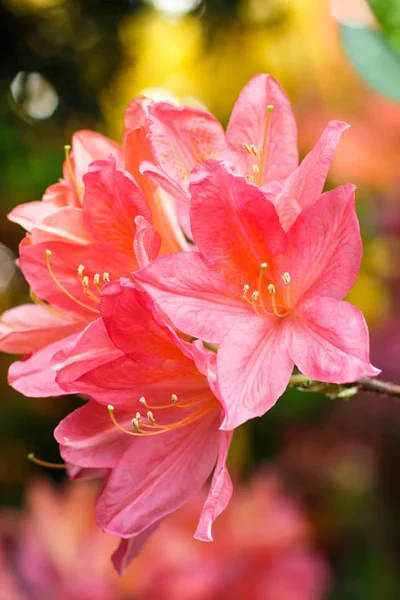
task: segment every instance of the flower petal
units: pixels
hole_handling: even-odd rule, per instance
[[[214,466],[218,450],[219,433],[218,429],[219,415],[213,414],[192,424],[160,435],[140,438],[139,443],[131,445],[111,472],[97,506],[97,516],[99,524],[107,533],[115,534],[125,538],[140,534],[165,516],[181,506],[202,487]]]
[[[145,267],[156,259],[159,253],[161,245],[161,240],[160,236],[151,223],[149,223],[143,216],[136,216],[135,221],[136,230],[133,247],[135,255],[139,268],[143,268]]]
[[[282,273],[286,271],[290,273],[292,294],[293,298],[298,297],[305,293],[330,296],[341,299],[346,295],[353,285],[359,272],[362,253],[362,246],[354,202],[354,185],[344,185],[322,195],[318,201],[304,210],[299,216],[288,232],[288,251],[280,267]]]
[[[242,287],[225,278],[215,270],[209,268],[202,257],[197,253],[183,253],[160,257],[146,268],[135,274],[136,279],[141,283],[142,287],[148,291],[177,328],[191,335],[212,343],[219,343],[222,337],[237,321],[239,317],[254,315],[253,309],[242,300]]]
[[[59,444],[62,458],[67,463],[84,468],[113,468],[117,463],[121,455],[132,443],[133,438],[121,432],[113,423],[106,407],[91,401],[74,411],[61,421],[54,431],[55,438]],[[131,428],[132,413],[125,415],[119,411],[119,420],[127,426]]]
[[[219,385],[225,410],[225,417],[220,428],[224,430],[232,430],[251,418],[262,415],[272,407],[285,390],[289,381],[293,368],[293,362],[288,351],[290,339],[290,333],[283,320],[269,321],[258,318],[253,320],[242,321],[223,338],[217,356],[217,370]]]
[[[67,314],[58,316],[41,306],[33,304],[25,304],[14,308],[7,311],[2,314],[0,320],[0,351],[17,354],[25,354],[33,352],[44,346],[66,337],[80,330],[84,325],[84,320],[83,322],[68,316]]]
[[[297,309],[297,313],[290,321],[292,336],[289,352],[294,362],[303,373],[313,379],[335,383],[343,383],[352,382],[364,376],[374,376],[381,372],[370,365],[369,354],[369,337],[367,325],[361,312],[355,307],[348,303],[333,298],[315,297],[303,300]]]
[[[34,201],[16,206],[8,215],[8,219],[12,222],[16,223],[23,227],[26,231],[30,232],[39,220],[55,211],[56,207],[52,204],[41,201]]]
[[[221,437],[218,458],[208,496],[203,507],[199,523],[194,536],[197,539],[204,541],[213,541],[212,534],[212,525],[214,521],[226,508],[231,498],[233,489],[232,482],[226,466],[227,455],[232,437],[232,432],[221,431]]]
[[[126,539],[122,538],[117,549],[112,556],[112,562],[115,568],[120,575],[123,575],[126,568],[132,561],[142,550],[149,537],[154,533],[159,526],[162,520],[156,522],[141,533],[135,536]]]
[[[88,170],[89,165],[94,161],[103,159],[107,159],[112,155],[119,166],[121,159],[121,148],[112,140],[96,132],[88,130],[80,130],[73,135],[72,140],[72,149],[71,156],[74,165],[75,175],[78,185],[82,185],[83,177]]]
[[[243,144],[253,145],[262,152],[263,164],[261,171],[263,178],[262,184],[272,181],[283,181],[298,165],[297,134],[296,124],[287,95],[277,81],[269,75],[262,74],[256,76],[243,88],[233,109],[227,129],[226,138],[231,148],[238,156],[241,162],[241,167],[244,174],[251,172],[249,161],[249,154],[243,149]],[[274,106],[272,112],[268,112],[268,106]]]
[[[264,195],[258,187],[248,183],[244,178],[236,176],[222,164],[216,161],[208,161],[196,168],[192,175],[190,189],[192,197],[190,212],[193,233],[196,244],[208,263],[221,269],[229,271],[229,278],[237,276],[238,284],[242,289],[244,284],[255,285],[259,276],[261,263],[270,261],[271,257],[283,252],[286,247],[286,236],[281,226],[274,206]]]
[[[70,206],[65,206],[54,210],[49,214],[39,219],[31,231],[31,243],[36,244],[48,241],[62,241],[76,244],[87,245],[93,241],[83,221],[83,213],[81,208]]]
[[[316,145],[308,154],[297,169],[289,176],[284,185],[285,190],[285,194],[296,198],[302,210],[316,201],[317,201],[322,192],[335,150],[340,140],[342,133],[350,127],[347,123],[338,121],[331,121],[326,127]]]
[[[151,107],[149,113],[149,137],[157,162],[170,178],[178,183],[186,191],[188,187],[190,172],[196,164],[212,158],[225,158],[228,150],[222,125],[209,113],[200,109],[183,106],[177,106],[164,102],[159,102]]]
[[[83,210],[85,223],[93,238],[99,245],[109,250],[116,251],[133,259],[133,243],[136,232],[135,217],[139,215],[143,216],[147,221],[151,222],[151,212],[143,193],[128,173],[117,169],[114,161],[97,161],[90,166],[90,170],[84,177],[85,189],[83,203]]]
[[[28,397],[52,397],[64,395],[65,391],[60,388],[56,381],[56,374],[51,365],[53,357],[58,351],[75,338],[75,334],[64,339],[59,340],[34,353],[28,358],[22,361],[16,361],[10,367],[8,375],[8,381],[11,386],[18,391]]]

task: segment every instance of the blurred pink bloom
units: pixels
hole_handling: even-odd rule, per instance
[[[180,253],[162,257],[137,274],[137,278],[153,297],[179,330],[210,343],[219,344],[217,363],[218,381],[226,412],[222,427],[230,431],[251,417],[263,415],[285,390],[295,364],[306,375],[313,379],[338,383],[351,382],[361,377],[380,373],[369,363],[369,334],[364,318],[357,308],[341,300],[351,288],[359,272],[362,249],[354,203],[354,186],[346,185],[324,194],[313,204],[304,209],[287,232],[282,228],[272,195],[264,195],[256,186],[233,174],[219,162],[209,160],[194,171],[191,187],[191,219],[193,235],[200,253]]]
[[[156,164],[146,161],[142,164],[142,171],[168,191],[174,194],[188,210],[190,173],[196,165],[208,159],[224,160],[230,165],[233,171],[260,186],[266,191],[273,191],[277,195],[278,213],[284,211],[288,204],[292,205],[292,215],[286,221],[286,229],[293,221],[295,215],[318,199],[322,191],[333,155],[342,133],[348,128],[347,123],[331,121],[322,134],[316,146],[298,167],[297,132],[295,120],[287,96],[277,81],[269,75],[263,74],[256,76],[244,87],[233,109],[226,133],[218,121],[209,112],[184,106],[177,106],[164,102],[157,103],[149,108],[149,136]]]
[[[97,506],[97,520],[105,531],[131,540],[122,543],[121,562],[133,557],[162,518],[183,504],[202,487],[217,462],[209,494],[202,511],[195,537],[212,541],[211,528],[213,520],[225,509],[232,492],[232,485],[225,464],[232,433],[219,431],[222,407],[210,388],[208,380],[215,393],[215,354],[204,348],[201,342],[191,344],[180,339],[172,329],[164,324],[149,296],[126,281],[110,283],[104,288],[100,307],[103,320],[94,321],[77,340],[56,354],[54,361],[59,384],[67,392],[80,391],[94,399],[70,415],[57,427],[55,435],[66,463],[85,468],[111,468]],[[113,405],[109,415],[106,407],[111,401]]]

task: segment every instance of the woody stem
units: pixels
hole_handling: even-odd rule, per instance
[[[356,388],[356,391],[365,391],[392,396],[400,398],[400,385],[395,383],[367,377],[364,377],[352,383],[344,384],[339,385],[342,388]],[[290,385],[295,386],[311,386],[312,384],[319,383],[302,374],[296,374],[291,376],[290,381]]]

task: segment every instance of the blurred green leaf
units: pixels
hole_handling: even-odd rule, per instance
[[[349,59],[364,80],[373,88],[382,94],[394,100],[400,101],[400,54],[396,53],[388,44],[380,32],[370,28],[341,23],[341,38],[343,46]]]
[[[395,49],[400,50],[400,4],[399,0],[368,0],[370,7],[379,23],[382,27],[384,35]]]

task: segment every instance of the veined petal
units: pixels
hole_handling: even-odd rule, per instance
[[[213,541],[212,534],[212,525],[214,521],[226,508],[231,498],[233,489],[232,482],[227,469],[226,464],[227,457],[232,436],[232,432],[221,431],[221,435],[218,458],[210,488],[210,490],[202,510],[199,523],[194,536],[197,539],[204,541]]]
[[[190,212],[194,240],[207,262],[221,270],[229,272],[229,278],[236,278],[240,287],[247,283],[252,287],[257,282],[261,263],[270,262],[270,258],[286,250],[286,236],[280,224],[274,205],[268,200],[257,186],[250,184],[242,177],[236,176],[222,164],[216,161],[208,161],[196,168],[192,175],[190,189],[192,196]]]
[[[343,383],[352,382],[362,377],[378,375],[380,371],[372,366],[369,359],[369,337],[367,325],[361,312],[351,304],[333,298],[312,296],[312,298],[303,300],[298,307],[295,315],[290,319],[291,341],[289,352],[294,362],[303,373],[313,379],[335,383]]]
[[[338,121],[331,121],[326,127],[316,145],[308,154],[297,169],[289,176],[284,185],[286,195],[294,197],[298,202],[302,210],[316,201],[317,201],[322,192],[335,151],[341,137],[342,133],[350,127],[347,123]]]
[[[61,421],[54,431],[55,438],[59,444],[62,458],[67,463],[85,468],[113,468],[117,463],[121,455],[132,443],[133,438],[121,432],[111,421],[107,408],[93,401],[91,401],[74,411]],[[132,413],[126,414],[119,411],[120,422],[131,428]]]
[[[83,210],[85,223],[93,238],[100,246],[124,254],[133,259],[133,243],[136,232],[135,217],[139,215],[143,216],[147,221],[151,222],[151,212],[143,193],[128,173],[116,169],[115,161],[98,161],[91,164],[89,172],[84,176],[85,189],[83,203]]]
[[[153,105],[149,112],[149,137],[157,162],[170,178],[178,183],[183,189],[187,190],[190,172],[196,164],[212,158],[226,158],[228,150],[223,129],[220,123],[209,113],[200,109],[183,106],[177,106],[164,102],[160,102]]]
[[[147,290],[177,328],[186,333],[212,343],[219,343],[222,337],[237,321],[239,317],[250,317],[255,314],[252,308],[242,300],[242,288],[238,284],[227,279],[217,271],[210,268],[197,252],[183,253],[160,257],[146,268],[135,274],[142,287]]]
[[[354,200],[354,185],[343,185],[321,196],[319,200],[302,212],[288,232],[288,251],[281,264],[280,271],[290,273],[292,294],[293,298],[306,294],[326,295],[341,299],[346,295],[353,285],[359,272],[362,253],[362,247]]]
[[[135,221],[136,231],[133,244],[135,256],[138,263],[139,270],[140,269],[145,267],[156,259],[159,253],[161,245],[161,239],[159,233],[154,228],[152,224],[148,222],[143,216],[136,216]]]
[[[184,188],[165,172],[157,166],[147,161],[143,161],[140,167],[140,173],[152,181],[155,185],[159,186],[175,198],[184,203],[189,204],[190,200],[190,195],[188,191],[189,179]]]
[[[287,95],[277,81],[269,75],[262,74],[256,76],[243,88],[233,109],[227,129],[226,138],[231,148],[237,155],[241,163],[241,169],[243,173],[249,172],[249,154],[243,149],[243,144],[254,145],[262,154],[262,184],[272,181],[283,181],[298,165],[297,134],[296,124]],[[274,107],[271,112],[267,109],[269,105]]]
[[[3,313],[0,318],[0,347],[1,351],[15,354],[26,354],[31,353],[44,346],[66,337],[80,330],[84,325],[86,321],[81,321],[66,314],[58,316],[40,305],[30,304],[25,304],[11,309]]]
[[[80,130],[73,135],[72,140],[72,151],[71,156],[73,160],[75,175],[78,185],[82,184],[84,174],[88,171],[89,164],[96,160],[107,159],[111,156],[114,157],[118,165],[121,163],[121,150],[120,146],[110,139],[96,132],[88,130]]]
[[[31,231],[31,243],[36,244],[49,241],[62,241],[76,244],[85,245],[92,243],[93,241],[83,221],[83,213],[81,208],[70,206],[66,206],[54,210],[50,213],[39,219]]]
[[[64,383],[70,383],[75,381],[81,377],[86,373],[106,363],[114,361],[122,356],[122,352],[115,347],[108,335],[103,319],[99,318],[88,324],[82,332],[68,343],[58,352],[54,356],[52,364],[57,373],[57,381],[62,388]],[[80,391],[78,386],[76,393]],[[67,391],[72,391],[69,387]]]
[[[22,361],[14,362],[10,367],[8,375],[8,383],[15,389],[26,396],[31,397],[39,397],[60,396],[66,394],[56,382],[56,374],[51,365],[53,357],[59,350],[75,338],[75,335],[73,335],[57,341],[32,354],[30,357]]]
[[[57,209],[54,205],[41,201],[34,201],[16,206],[8,215],[8,219],[12,222],[16,223],[23,227],[26,231],[30,232],[40,219],[50,214]]]
[[[149,537],[154,533],[159,526],[162,520],[156,522],[140,534],[126,539],[122,538],[117,549],[112,556],[112,562],[115,568],[120,575],[123,575],[126,568],[132,561],[142,550]]]
[[[141,97],[139,96],[132,101],[125,111],[124,116],[124,139],[126,139],[126,136],[133,130],[137,128],[146,126],[147,119],[150,106],[154,103],[152,99],[143,96]]]
[[[224,430],[232,430],[249,419],[263,414],[272,407],[285,390],[289,381],[293,368],[293,361],[290,356],[288,350],[290,339],[290,332],[283,320],[268,321],[260,318],[239,322],[222,340],[217,357],[217,371],[219,385],[225,410],[225,417],[220,428]]]
[[[141,438],[138,443],[131,445],[111,472],[97,506],[97,518],[99,524],[106,532],[128,538],[143,532],[162,518],[180,507],[202,487],[214,466],[218,450],[218,444],[220,435],[218,431],[219,415],[212,412],[210,415],[192,424],[161,435]]]

